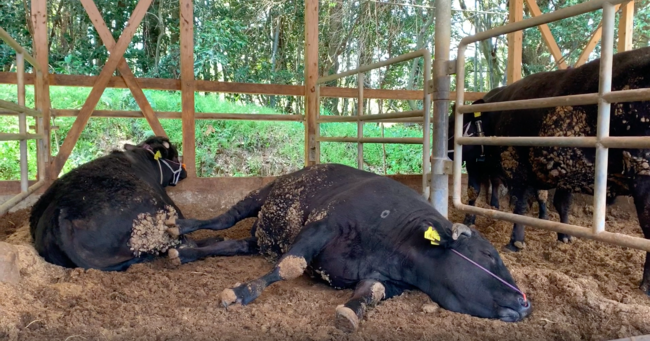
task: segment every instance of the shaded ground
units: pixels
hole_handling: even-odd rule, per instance
[[[534,304],[534,314],[523,322],[513,324],[461,315],[441,309],[424,312],[423,306],[432,302],[421,292],[413,292],[382,302],[364,318],[357,334],[345,334],[333,327],[334,309],[351,295],[351,290],[337,291],[303,276],[296,280],[274,284],[249,306],[224,309],[218,305],[218,295],[225,287],[261,276],[273,267],[261,257],[212,258],[175,268],[162,259],[152,263],[136,265],[122,273],[106,273],[93,270],[66,270],[44,263],[29,246],[19,246],[23,284],[16,286],[0,283],[0,340],[288,340],[414,340],[607,340],[650,333],[650,299],[638,290],[645,253],[586,240],[578,240],[570,245],[556,244],[555,233],[527,228],[527,249],[516,254],[500,252],[518,283]],[[28,243],[27,210],[22,210],[0,218],[0,239],[18,245]],[[508,242],[511,224],[478,217],[477,228],[499,248]],[[607,230],[641,236],[634,212],[625,212],[615,209],[609,211]],[[205,202],[180,207],[187,217],[208,218],[218,211]],[[570,223],[590,225],[591,217],[588,207],[576,205]],[[230,238],[246,237],[252,223],[250,219],[221,234]],[[451,220],[462,221],[462,215],[453,212]],[[557,214],[551,213],[552,219],[558,221]],[[199,232],[204,237],[211,233]]]

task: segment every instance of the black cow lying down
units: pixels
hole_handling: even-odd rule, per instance
[[[125,144],[125,151],[114,151],[110,154],[87,163],[71,171],[55,181],[33,206],[30,218],[30,229],[36,249],[48,262],[67,267],[93,268],[103,270],[124,270],[132,264],[152,259],[154,255],[178,244],[165,233],[166,226],[164,222],[167,218],[182,217],[182,213],[167,194],[164,187],[174,184],[188,176],[178,159],[178,152],[165,137],[152,137],[136,146]]]
[[[485,146],[487,168],[496,169],[497,175],[503,179],[513,196],[518,198],[514,213],[524,214],[526,210],[525,199],[527,188],[546,189],[557,188],[553,201],[563,223],[568,223],[572,193],[594,194],[595,148],[537,147]],[[597,105],[586,105],[524,110],[485,112],[481,114],[486,136],[596,136],[597,118]],[[600,60],[595,60],[577,68],[534,74],[503,88],[494,90],[476,103],[489,103],[555,96],[563,96],[598,92]],[[607,187],[607,200],[610,205],[617,196],[633,196],[639,221],[645,237],[650,237],[650,149],[609,149]],[[615,54],[613,58],[612,91],[650,88],[650,47]],[[650,101],[643,102],[615,103],[611,104],[610,136],[650,136]],[[524,226],[515,223],[509,245],[512,250],[518,250],[524,242]],[[647,253],[641,289],[650,296],[650,253]]]
[[[245,218],[258,216],[250,238],[243,240],[229,240],[198,248],[189,247],[170,251],[169,255],[184,263],[208,256],[260,253],[278,261],[272,271],[257,279],[221,292],[222,305],[248,304],[259,296],[266,287],[277,281],[293,279],[302,275],[305,270],[313,271],[335,288],[356,288],[352,297],[346,304],[336,307],[337,327],[349,331],[355,330],[367,307],[411,289],[419,289],[444,308],[457,312],[512,322],[521,320],[531,312],[531,305],[516,287],[513,279],[494,247],[476,231],[461,224],[452,224],[427,203],[423,197],[411,189],[391,179],[342,165],[320,164],[280,177],[266,186],[251,193],[225,213],[210,220],[178,220],[177,225],[168,231],[173,234],[185,234],[200,229],[220,230],[228,228]],[[487,270],[505,282],[493,278]]]

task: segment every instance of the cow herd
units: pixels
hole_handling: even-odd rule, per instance
[[[209,220],[186,219],[166,192],[166,187],[175,185],[187,176],[184,165],[179,162],[177,149],[166,137],[151,137],[137,145],[126,144],[123,151],[116,151],[78,167],[53,182],[32,208],[30,229],[36,249],[48,262],[67,267],[92,268],[107,271],[121,271],[136,263],[148,261],[163,255],[180,265],[213,256],[262,255],[276,262],[272,271],[258,278],[225,290],[215,300],[223,306],[251,303],[270,285],[278,281],[295,279],[306,272],[338,289],[354,289],[351,299],[335,308],[335,326],[346,331],[356,330],[367,309],[381,301],[413,289],[420,290],[445,309],[474,316],[512,322],[520,321],[531,313],[532,305],[517,285],[494,247],[473,227],[474,217],[467,216],[463,224],[450,222],[432,207],[421,195],[392,179],[338,164],[320,164],[278,177],[266,186],[252,192],[224,213]],[[517,214],[526,214],[528,197],[534,194],[540,206],[540,218],[548,219],[546,207],[547,190],[556,189],[553,202],[562,222],[567,222],[572,192],[593,194],[594,172],[594,148],[464,146],[463,156],[468,174],[468,199],[474,205],[483,180],[493,183],[492,206],[499,205],[495,189],[499,183],[507,187]],[[596,129],[596,105],[513,111],[475,113],[462,131],[468,135],[479,132],[486,136],[594,136]],[[597,92],[599,60],[577,68],[533,75],[511,85],[493,90],[478,102],[486,103]],[[608,198],[629,194],[634,198],[641,227],[646,237],[650,237],[650,151],[634,149],[618,149],[609,152]],[[614,55],[613,90],[647,88],[650,83],[650,47]],[[612,105],[611,136],[647,136],[650,132],[650,101]],[[249,237],[241,240],[224,240],[217,238],[195,240],[187,235],[201,229],[224,230],[249,217],[257,217]],[[515,225],[507,249],[518,251],[525,246],[523,226]],[[650,256],[647,256],[641,288],[650,295]],[[570,242],[570,236],[558,234],[560,242]]]

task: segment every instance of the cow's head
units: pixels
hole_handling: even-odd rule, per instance
[[[449,117],[448,130],[448,156],[452,161],[454,158],[454,151],[455,121],[455,116],[453,115]],[[464,116],[462,132],[464,137],[471,136],[478,136],[476,125],[474,123],[474,116],[470,120],[471,114],[465,114]],[[474,160],[481,154],[481,147],[474,145],[463,145],[463,161]],[[477,104],[484,103],[484,99],[479,99],[471,104]],[[454,114],[456,104],[452,106]]]
[[[415,248],[418,252],[417,259],[413,259],[417,287],[429,295],[431,299],[446,309],[479,317],[499,319],[508,322],[520,321],[530,314],[532,310],[531,304],[517,287],[514,280],[493,245],[477,231],[462,224],[452,224],[446,220],[433,224],[424,223],[419,230],[421,234]]]
[[[143,149],[147,151],[148,158],[153,162],[157,164],[156,169],[157,167],[159,172],[160,183],[163,187],[168,186],[175,186],[181,180],[187,178],[187,173],[185,169],[185,165],[180,162],[177,149],[172,145],[168,138],[159,136],[153,136],[135,146],[128,143],[124,145],[124,149],[128,151],[139,149]]]

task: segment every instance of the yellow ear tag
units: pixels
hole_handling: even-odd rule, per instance
[[[427,231],[425,231],[424,236],[425,239],[430,240],[432,245],[439,245],[441,239],[439,233],[434,229],[430,226],[429,226]]]
[[[480,117],[481,116],[481,112],[475,112],[474,115],[474,117]]]
[[[160,151],[156,151],[155,155],[154,153],[154,158],[155,160],[159,160],[162,157]]]

